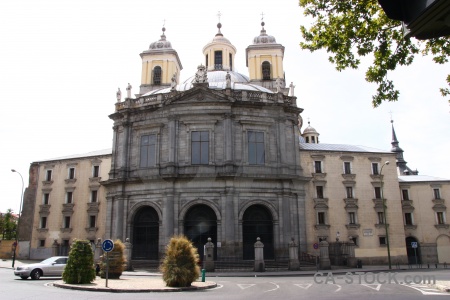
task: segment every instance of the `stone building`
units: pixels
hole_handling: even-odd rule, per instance
[[[93,244],[99,238],[104,238],[106,213],[105,189],[99,182],[107,179],[111,161],[111,149],[79,155],[75,155],[35,162],[30,165],[30,184],[29,188],[35,186],[33,199],[25,199],[24,207],[32,208],[23,211],[24,222],[31,225],[28,230],[21,231],[21,250],[18,256],[33,259],[42,259],[54,255],[67,255],[70,245],[75,238],[90,240]],[[30,218],[30,222],[25,221]]]
[[[419,262],[425,263],[450,262],[449,214],[445,200],[450,198],[450,180],[420,175],[407,166],[393,127],[391,150],[381,150],[361,146],[319,143],[319,132],[309,124],[302,132],[302,110],[294,94],[294,85],[286,87],[284,69],[284,47],[265,31],[263,22],[261,31],[245,51],[249,77],[235,71],[236,47],[221,33],[222,25],[218,24],[218,33],[203,47],[204,63],[184,82],[179,81],[182,64],[177,52],[166,38],[164,28],[161,37],[140,54],[142,61],[140,92],[132,98],[130,88],[123,100],[119,92],[114,112],[109,116],[113,121],[113,149],[32,163],[30,169],[30,182],[25,195],[20,234],[20,256],[35,259],[66,253],[73,239],[131,239],[133,260],[157,260],[161,258],[166,244],[173,234],[186,234],[203,254],[203,246],[210,237],[214,245],[214,257],[219,260],[251,260],[254,256],[254,244],[258,236],[263,243],[265,259],[285,259],[288,255],[288,245],[292,237],[299,246],[299,251],[317,255],[314,244],[324,240],[332,244],[347,242],[356,243],[355,256],[369,264],[387,263],[387,248],[394,263]]]
[[[220,22],[218,32],[203,49],[205,65],[199,66],[196,74],[182,83],[177,82],[178,71],[181,67],[175,51],[164,36],[141,55],[143,62],[141,91],[137,97],[116,103],[116,111],[109,116],[114,122],[114,141],[109,179],[104,184],[107,189],[107,207],[106,236],[123,239],[130,236],[133,246],[133,259],[159,259],[170,236],[184,233],[195,243],[201,255],[208,236],[216,246],[215,256],[221,258],[252,259],[254,255],[253,245],[259,236],[264,244],[265,256],[270,259],[287,256],[286,246],[292,237],[304,244],[305,238],[304,182],[309,179],[303,177],[298,148],[299,133],[297,128],[299,115],[302,109],[298,108],[295,97],[288,96],[284,81],[283,60],[284,47],[276,43],[275,38],[266,34],[264,27],[246,51],[250,77],[235,72],[234,65],[235,47],[221,32]],[[171,86],[161,78],[173,71]],[[158,48],[157,56],[153,51]]]

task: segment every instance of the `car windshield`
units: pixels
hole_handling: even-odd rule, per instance
[[[43,264],[50,264],[54,262],[55,260],[55,258],[53,257],[51,257],[46,259],[40,262]]]

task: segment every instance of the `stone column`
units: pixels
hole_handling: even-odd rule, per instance
[[[166,194],[166,200],[164,204],[163,211],[163,228],[165,240],[164,244],[167,244],[174,233],[174,194],[171,188],[169,190]]]
[[[204,267],[206,271],[208,271],[212,272],[215,270],[214,255],[214,245],[211,241],[211,238],[208,238],[208,242],[205,245],[204,263]]]
[[[103,253],[102,246],[102,241],[99,237],[95,245],[94,258],[94,263],[96,263],[100,261],[101,260],[100,258]]]
[[[177,118],[174,116],[169,116],[168,131],[169,148],[168,151],[168,164],[172,166],[175,164],[176,158],[176,136],[177,122]]]
[[[224,144],[225,150],[224,149],[225,156],[225,160],[224,158],[225,163],[232,163],[233,161],[233,149],[232,128],[232,114],[230,113],[226,113],[224,117]]]
[[[254,245],[255,252],[254,269],[255,272],[263,272],[265,271],[264,252],[263,253],[264,244],[261,242],[259,237],[258,236],[257,241]]]
[[[357,260],[355,256],[355,244],[351,238],[350,236],[347,244],[348,246],[348,251],[347,266],[352,268],[356,268],[357,266]]]
[[[133,269],[132,262],[131,263],[132,250],[133,246],[130,242],[129,238],[126,238],[126,242],[124,243],[125,247],[124,251],[124,255],[126,259],[126,266],[125,270],[130,271],[134,270]]]
[[[298,257],[298,246],[295,242],[294,238],[292,237],[291,241],[289,244],[289,270],[294,271],[294,270],[298,270],[300,269],[300,265]]]
[[[55,239],[52,245],[52,255],[55,256],[59,256],[58,249],[59,249],[59,245],[57,241],[57,239]]]
[[[331,265],[329,257],[329,248],[328,250],[329,245],[328,242],[324,241],[322,241],[319,243],[320,253],[320,269],[331,269]]]
[[[126,198],[124,197],[115,197],[113,204],[113,219],[112,223],[114,228],[111,237],[112,240],[118,239],[123,240],[123,234],[124,206],[124,202]]]

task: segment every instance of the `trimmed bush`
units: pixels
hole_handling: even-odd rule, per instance
[[[172,237],[166,248],[165,257],[161,266],[160,269],[163,274],[163,279],[168,287],[187,287],[191,285],[191,283],[198,279],[200,275],[200,269],[198,265],[199,259],[198,251],[188,239],[182,235]]]
[[[93,252],[89,241],[85,240],[75,240],[72,244],[70,249],[68,261],[62,274],[62,278],[65,283],[72,284],[78,284],[91,283],[95,279],[94,258]]]
[[[109,268],[108,277],[110,279],[119,279],[125,269],[126,261],[124,254],[125,245],[119,240],[115,240],[114,243],[114,247],[112,251],[108,253]],[[106,278],[106,254],[105,252],[101,259],[101,263],[100,268],[101,268],[100,275],[101,278]]]

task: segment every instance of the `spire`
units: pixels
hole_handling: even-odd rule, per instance
[[[395,131],[393,124],[394,121],[391,119],[392,134],[392,138],[391,145],[392,145],[391,152],[397,153],[396,154],[396,162],[399,176],[400,175],[418,175],[418,170],[414,171],[410,169],[407,165],[407,163],[404,159],[403,154],[404,151],[399,147],[399,142],[397,139]]]

